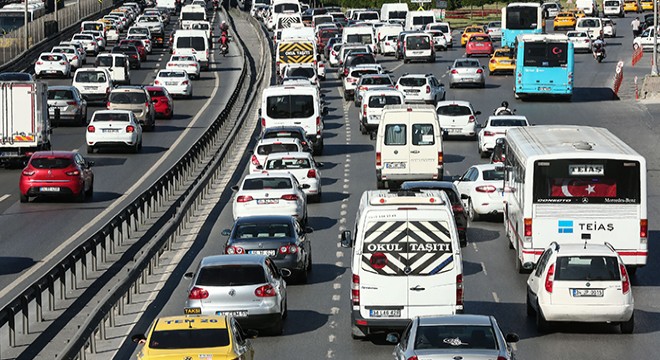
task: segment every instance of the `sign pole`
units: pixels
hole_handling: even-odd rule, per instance
[[[657,4],[658,0],[654,0],[653,3],[654,25],[653,32],[654,36],[653,43],[653,50],[652,61],[651,76],[658,76],[657,57],[657,48],[658,44],[657,40],[658,34],[657,35],[658,27],[658,21]]]

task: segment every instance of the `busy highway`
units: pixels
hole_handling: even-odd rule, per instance
[[[465,297],[465,313],[494,315],[503,331],[517,333],[521,340],[513,346],[518,359],[552,359],[655,358],[659,318],[656,301],[660,295],[656,276],[658,251],[654,244],[658,237],[656,222],[660,209],[655,201],[658,196],[658,161],[655,155],[660,134],[656,122],[660,108],[651,104],[641,104],[631,99],[629,81],[625,100],[614,100],[611,87],[615,66],[619,60],[626,62],[626,77],[641,76],[649,69],[644,63],[634,69],[629,66],[632,39],[629,29],[631,18],[630,14],[624,19],[618,19],[618,37],[607,40],[607,59],[598,64],[590,53],[575,55],[575,89],[571,101],[516,101],[512,94],[513,76],[487,76],[485,89],[472,88],[448,89],[448,66],[457,58],[464,57],[464,49],[457,45],[445,52],[439,52],[435,63],[404,63],[389,57],[378,56],[378,62],[391,71],[394,79],[404,74],[433,74],[446,85],[446,100],[467,100],[481,113],[476,120],[480,124],[504,101],[535,125],[566,124],[606,127],[645,157],[648,163],[648,216],[650,224],[648,265],[636,272],[632,280],[635,303],[636,327],[633,335],[622,335],[617,327],[605,324],[560,324],[547,334],[539,333],[532,318],[525,314],[526,275],[518,273],[514,267],[515,258],[503,233],[502,217],[494,216],[470,223],[467,235],[469,245],[462,249]],[[334,71],[330,71],[321,87],[330,112],[325,117],[325,148],[323,154],[314,158],[321,163],[323,194],[321,204],[308,204],[308,225],[315,230],[310,236],[314,255],[313,267],[307,284],[291,284],[288,289],[288,316],[281,336],[259,336],[252,341],[256,359],[328,358],[347,359],[384,359],[392,357],[393,345],[385,341],[384,335],[362,340],[351,340],[350,298],[351,284],[350,251],[339,247],[340,232],[353,227],[359,199],[363,191],[376,189],[374,162],[374,141],[358,130],[358,109],[344,99],[341,82]],[[156,316],[180,315],[188,297],[189,280],[183,278],[185,272],[194,271],[203,257],[225,253],[225,236],[222,231],[233,226],[232,209],[225,203],[219,203],[198,238],[205,245],[197,255],[184,257],[171,276],[182,280],[151,304],[148,318],[143,316],[133,333],[145,332]],[[461,175],[472,165],[487,162],[478,155],[476,141],[460,139],[444,141],[445,181]],[[128,338],[115,357],[126,358],[138,350]],[[240,166],[247,167],[252,154],[245,154]],[[483,66],[489,58],[477,57]],[[454,32],[454,44],[458,44],[458,33]]]
[[[212,49],[210,70],[202,73],[200,78],[193,81],[194,95],[191,99],[175,98],[173,119],[157,119],[155,132],[144,133],[143,148],[139,154],[130,154],[125,151],[102,151],[92,154],[87,154],[85,143],[86,127],[64,124],[54,127],[52,137],[52,148],[56,150],[78,151],[89,160],[94,161],[95,184],[93,197],[82,204],[63,202],[58,199],[41,198],[20,204],[17,188],[21,169],[4,169],[0,174],[0,209],[2,213],[0,243],[2,254],[3,269],[0,280],[3,289],[0,297],[5,301],[9,299],[60,259],[60,257],[94,232],[177,161],[201,135],[224,107],[227,100],[225,91],[235,87],[244,61],[234,46],[226,57],[220,56],[217,48]],[[130,69],[130,82],[135,85],[152,85],[158,69],[164,69],[170,57],[168,46],[161,48],[156,47],[139,69]],[[44,78],[48,86],[71,85],[72,79]],[[96,110],[106,109],[104,104],[90,102],[87,113],[88,122]],[[166,40],[177,26],[177,17],[173,15],[165,31]],[[86,67],[94,67],[95,56],[88,56]],[[221,20],[219,15],[213,15],[214,25],[218,25]],[[110,52],[115,42],[108,42],[105,52]],[[123,32],[120,39],[127,35]]]

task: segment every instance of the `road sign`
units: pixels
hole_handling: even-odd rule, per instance
[[[448,2],[445,0],[436,0],[436,8],[439,9],[446,9],[448,5]]]
[[[410,0],[412,4],[413,3],[429,3],[433,1],[431,0]]]

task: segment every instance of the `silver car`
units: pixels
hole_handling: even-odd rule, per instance
[[[401,360],[421,358],[445,359],[502,359],[511,360],[516,359],[509,343],[516,343],[519,339],[518,335],[514,333],[503,335],[494,317],[482,315],[462,315],[415,317],[399,338],[398,333],[389,333],[386,341],[397,344],[393,353],[396,360]]]
[[[185,304],[184,314],[221,315],[226,315],[235,317],[241,326],[248,329],[262,329],[277,335],[281,334],[283,330],[283,322],[287,315],[287,298],[286,283],[282,276],[291,274],[287,271],[280,271],[267,255],[244,254],[239,255],[221,255],[209,256],[202,259],[196,271],[184,274],[186,278],[192,279],[188,292],[188,299]]]
[[[453,65],[448,67],[450,71],[449,82],[450,89],[460,85],[476,85],[481,88],[485,88],[485,78],[484,67],[480,64],[479,60],[473,59],[459,58],[454,61]]]
[[[48,106],[49,116],[51,123],[55,123],[67,121],[72,121],[74,124],[87,125],[87,103],[82,96],[76,87],[72,86],[49,86],[47,94],[48,98],[47,102]]]
[[[492,21],[487,24],[486,28],[487,30],[487,34],[493,39],[501,39],[502,35],[501,21]]]

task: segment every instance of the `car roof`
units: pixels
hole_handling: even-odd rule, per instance
[[[617,253],[611,249],[606,245],[602,243],[592,243],[587,242],[583,243],[579,243],[561,244],[557,252],[557,256],[584,255],[582,256],[592,255],[615,256]]]
[[[275,177],[288,177],[292,179],[295,177],[291,174],[287,172],[276,172],[271,177],[271,174],[267,172],[261,172],[263,173],[259,173],[249,174],[245,176],[244,180],[251,179],[257,179]]]
[[[153,331],[187,330],[193,331],[197,329],[208,329],[212,328],[217,329],[227,329],[227,321],[225,316],[218,315],[202,316],[191,316],[179,315],[177,316],[167,316],[156,319],[152,332]],[[215,319],[218,321],[208,321],[208,319]]]
[[[52,156],[60,157],[64,157],[71,158],[78,152],[59,150],[51,150],[47,151],[38,151],[34,153],[33,154],[31,158],[32,159],[37,158],[54,157]]]
[[[293,158],[312,158],[312,156],[309,152],[281,152],[270,154],[268,156],[268,160],[276,159]]]
[[[48,91],[55,90],[72,90],[77,88],[71,85],[55,85],[53,86],[48,86]]]
[[[500,119],[505,120],[509,119],[514,120],[527,120],[526,116],[520,115],[492,115],[490,116],[489,116],[488,120],[495,120]]]
[[[448,181],[406,181],[401,185],[401,189],[447,189],[456,190],[455,186],[452,182]]]
[[[437,108],[441,106],[453,105],[462,106],[471,106],[471,104],[469,101],[457,100],[447,100],[443,101],[439,101],[436,105],[436,109]]]
[[[427,316],[419,317],[419,326],[445,325],[468,325],[487,326],[491,326],[491,316],[484,315],[462,314],[456,314],[458,315],[438,316]]]
[[[257,145],[271,144],[276,143],[291,143],[300,144],[300,140],[296,138],[287,137],[283,138],[273,138],[259,139]]]
[[[238,218],[235,222],[234,226],[244,223],[276,223],[293,222],[295,218],[289,215],[256,215],[252,216],[247,216]]]
[[[371,90],[367,90],[363,93],[363,97],[373,96],[377,96],[381,94],[388,95],[399,95],[403,96],[402,92],[394,88],[388,87],[383,87],[381,88],[374,88]]]
[[[473,168],[475,168],[481,171],[490,170],[492,170],[498,168],[503,168],[504,166],[505,165],[498,163],[494,163],[496,164],[477,164],[470,166]]]
[[[116,87],[111,90],[111,92],[144,92],[145,89],[143,87],[139,86],[133,86],[126,85],[122,86]]]
[[[129,114],[133,111],[129,110],[120,110],[116,109],[118,110],[98,110],[94,112],[93,116],[97,114],[110,113],[120,113]]]
[[[433,75],[429,74],[403,74],[403,75],[399,77],[399,79],[404,78],[412,78],[410,77],[417,78],[426,78]]]
[[[200,267],[210,266],[229,265],[261,265],[264,261],[267,256],[266,255],[248,254],[241,254],[239,255],[218,255],[208,256],[203,258],[200,263]]]

